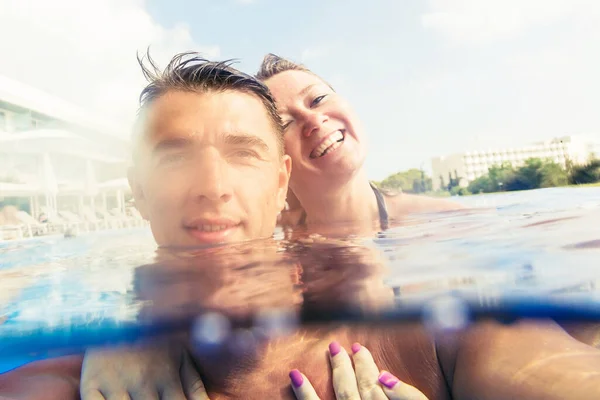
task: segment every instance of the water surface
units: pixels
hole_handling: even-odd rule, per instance
[[[153,238],[147,229],[112,231],[83,235],[75,238],[49,237],[0,243],[0,338],[26,337],[63,329],[95,329],[106,321],[114,325],[138,321],[143,316],[194,314],[197,305],[218,305],[221,309],[255,311],[263,306],[294,305],[298,298],[304,298],[304,307],[323,308],[342,305],[362,307],[368,312],[376,312],[381,305],[390,306],[389,295],[398,305],[419,303],[445,293],[460,292],[483,298],[509,294],[551,296],[562,299],[579,298],[592,303],[598,299],[600,240],[600,188],[560,188],[456,198],[470,207],[467,211],[416,215],[401,221],[399,225],[374,237],[349,239],[318,246],[305,245],[299,254],[295,244],[280,243],[277,260],[256,246],[249,248],[242,258],[226,252],[218,257],[201,252],[157,264]],[[9,351],[5,345],[0,353]]]

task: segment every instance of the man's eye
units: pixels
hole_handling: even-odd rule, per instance
[[[284,131],[288,129],[287,128],[291,125],[293,121],[288,121],[284,123],[283,124],[283,129]]]
[[[239,150],[234,152],[234,156],[240,158],[253,158],[251,157],[257,158],[258,156],[256,153],[256,152],[249,150]]]
[[[185,155],[183,154],[166,154],[168,155],[164,155],[159,158],[159,164],[176,164],[184,161],[185,159]]]

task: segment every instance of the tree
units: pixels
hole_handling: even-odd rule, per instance
[[[572,166],[569,176],[569,183],[574,184],[583,184],[600,182],[600,159],[595,159],[584,165],[576,166]]]
[[[468,189],[463,187],[456,186],[452,188],[451,193],[453,195],[463,196],[472,194],[471,193]]]
[[[489,184],[488,191],[491,192],[500,191],[504,188],[506,188],[506,184],[510,182],[514,179],[515,171],[511,163],[505,162],[500,165],[494,165],[488,169]]]
[[[495,192],[503,189],[509,191],[534,189],[561,186],[569,184],[600,182],[600,160],[594,160],[583,166],[575,166],[571,161],[567,159],[564,167],[550,159],[543,160],[538,158],[529,158],[522,166],[515,168],[509,163],[490,167],[487,174],[476,179],[469,184],[468,189],[473,193],[482,193]]]
[[[543,164],[542,160],[538,158],[530,158],[525,161],[525,164],[517,169],[513,178],[505,184],[506,191],[523,190],[527,190],[539,188],[541,186],[542,178],[541,167],[542,169]]]
[[[484,175],[477,178],[469,183],[468,188],[469,192],[474,193],[487,193],[495,191],[493,183],[488,175]]]
[[[396,190],[400,189],[404,192],[421,193],[432,190],[432,183],[431,178],[427,177],[424,171],[417,169],[410,169],[410,170],[398,172],[389,176],[378,184],[383,188]]]
[[[454,170],[455,176],[455,178],[452,178],[452,176],[451,172],[448,172],[449,182],[446,188],[449,192],[452,192],[452,189],[459,186],[460,181],[462,178],[458,176],[458,174],[456,170]]]
[[[425,192],[425,189],[422,182],[419,180],[414,180],[413,183],[413,193],[421,193]]]
[[[548,161],[542,165],[541,169],[541,173],[542,177],[540,187],[543,188],[552,187],[563,186],[567,185],[569,181],[569,177],[567,171],[560,165],[552,161]]]

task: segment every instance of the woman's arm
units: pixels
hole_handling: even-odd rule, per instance
[[[524,321],[506,326],[496,322],[485,322],[476,324],[459,337],[438,342],[438,356],[455,399],[505,399],[509,398],[544,399],[600,399],[600,351],[576,340],[568,334],[553,321]]]
[[[387,205],[390,218],[397,219],[413,213],[419,213],[438,212],[460,210],[467,208],[463,205],[450,200],[419,195],[401,193],[393,196],[386,196],[385,199]]]

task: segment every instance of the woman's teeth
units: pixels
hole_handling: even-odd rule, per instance
[[[337,131],[332,134],[321,144],[311,153],[311,158],[318,158],[323,156],[329,152],[334,150],[340,147],[344,140],[344,136],[341,131]]]

